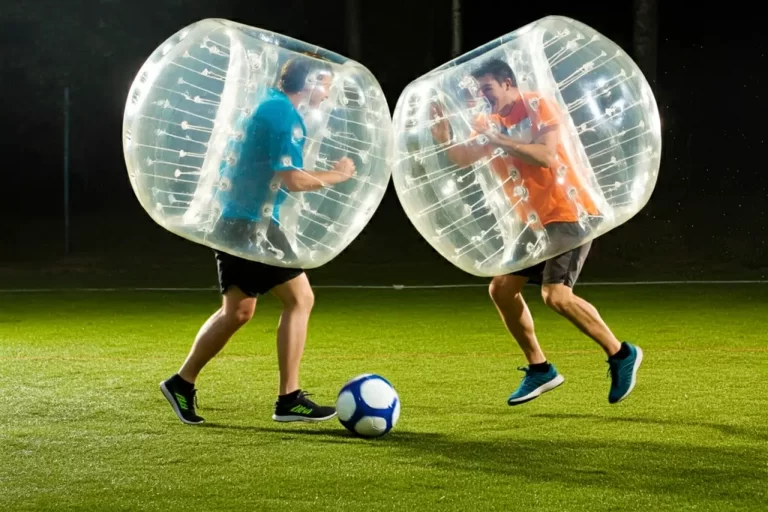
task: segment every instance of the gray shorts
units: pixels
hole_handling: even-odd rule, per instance
[[[571,288],[575,285],[591,247],[592,242],[590,241],[582,245],[538,264],[510,274],[528,278],[528,283],[539,284],[564,284]],[[549,223],[545,228],[548,236],[552,243],[568,246],[583,239],[588,232],[578,223],[564,222]]]

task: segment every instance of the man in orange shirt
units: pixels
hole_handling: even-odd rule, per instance
[[[633,389],[644,352],[629,342],[619,342],[593,306],[572,292],[592,243],[581,243],[587,234],[583,221],[600,214],[590,195],[581,170],[568,157],[566,134],[561,133],[562,121],[555,102],[534,93],[524,93],[519,90],[512,69],[504,60],[494,59],[486,62],[472,73],[482,95],[490,103],[491,114],[484,119],[476,119],[471,140],[463,143],[453,140],[450,124],[437,105],[433,105],[432,114],[436,121],[432,128],[433,137],[441,144],[448,144],[447,155],[457,166],[466,167],[483,158],[488,158],[516,212],[527,226],[526,232],[543,229],[549,241],[548,251],[558,255],[544,262],[511,274],[495,277],[490,284],[490,295],[504,323],[523,351],[530,366],[521,369],[525,375],[519,387],[509,396],[508,405],[519,405],[561,385],[565,379],[546,358],[537,340],[532,317],[521,292],[526,282],[541,284],[544,303],[564,317],[600,345],[607,355],[612,380],[609,396],[609,403],[621,402]],[[517,244],[515,259],[523,258],[526,244]]]

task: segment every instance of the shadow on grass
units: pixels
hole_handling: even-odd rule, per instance
[[[216,423],[204,423],[199,427],[215,429],[261,433],[277,434],[285,438],[299,438],[303,437],[318,438],[332,438],[356,441],[382,442],[399,444],[403,443],[422,442],[444,438],[445,434],[399,431],[380,438],[366,439],[359,437],[340,427],[332,429],[308,423],[299,423],[282,427],[266,427],[243,425],[231,425]]]
[[[283,427],[268,427],[207,424],[207,428],[279,435],[282,440],[294,440],[314,444],[331,444],[369,452],[368,457],[388,459],[393,456],[399,463],[432,468],[450,473],[457,481],[476,478],[480,472],[503,480],[512,478],[519,484],[520,478],[535,483],[554,483],[576,487],[601,489],[635,496],[639,493],[655,496],[680,496],[687,501],[705,504],[715,500],[732,505],[739,504],[755,509],[765,509],[768,505],[765,483],[768,479],[768,456],[756,446],[734,447],[700,446],[693,437],[690,444],[667,442],[663,439],[613,443],[606,439],[586,439],[572,440],[537,438],[530,439],[514,438],[479,441],[442,434],[396,430],[383,438],[368,440],[359,439],[340,427],[335,429],[306,424]],[[604,420],[610,419],[588,415],[538,415],[556,420],[578,418]],[[627,418],[621,421],[655,424],[664,422],[642,418]]]
[[[331,429],[320,429],[308,430],[315,425],[306,424],[287,426],[285,428],[263,427],[252,425],[236,425],[206,422],[199,426],[202,428],[231,431],[251,432],[255,434],[264,433],[268,433],[279,434],[285,436],[314,436],[323,437],[354,438],[351,434],[345,430],[341,429],[329,430]]]
[[[503,478],[523,478],[533,483],[551,482],[580,488],[591,487],[632,494],[671,495],[684,496],[690,502],[700,501],[702,505],[713,500],[722,500],[730,504],[740,503],[754,509],[764,509],[768,504],[765,483],[768,479],[768,459],[765,452],[760,452],[751,447],[725,448],[650,441],[611,443],[606,440],[521,439],[493,441],[463,441],[449,438],[399,439],[394,434],[390,440],[395,448],[417,456],[418,463],[470,478],[480,472]],[[384,442],[375,447],[382,450]]]
[[[669,426],[693,428],[697,427],[713,429],[718,431],[725,435],[736,437],[746,440],[750,440],[762,442],[768,441],[768,430],[756,431],[737,426],[707,422],[702,422],[673,420],[666,420],[654,418],[640,417],[606,417],[594,414],[547,413],[531,415],[534,417],[557,420],[568,419],[579,419],[609,423],[615,423],[620,422],[644,425],[650,425]]]

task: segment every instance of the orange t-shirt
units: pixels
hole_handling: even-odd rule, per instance
[[[490,115],[489,120],[504,128],[509,135],[516,139],[533,143],[541,132],[554,125],[560,125],[559,138],[557,149],[557,165],[552,167],[541,167],[511,156],[492,157],[491,167],[504,183],[503,188],[512,204],[517,204],[516,211],[525,220],[532,211],[536,213],[539,221],[544,225],[554,222],[577,222],[579,218],[579,205],[590,215],[598,215],[598,210],[586,189],[586,180],[570,160],[566,151],[562,122],[556,104],[532,93],[522,93],[522,97],[516,101],[508,115],[503,117],[497,114]],[[514,191],[519,186],[525,187],[528,196],[525,202]]]

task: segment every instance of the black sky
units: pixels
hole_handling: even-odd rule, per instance
[[[121,119],[127,91],[142,62],[164,39],[182,27],[204,18],[220,17],[279,32],[347,55],[343,0],[317,1],[294,0],[262,1],[107,0],[95,1],[38,0],[28,1],[11,0],[0,5],[0,96],[6,121],[3,139],[5,198],[0,204],[4,222],[18,224],[26,217],[60,216],[62,200],[62,90],[68,85],[72,94],[71,128],[72,209],[77,213],[123,215],[140,211],[127,180],[120,141]],[[765,33],[760,17],[743,2],[730,2],[716,11],[684,9],[684,2],[665,0],[659,8],[659,47],[657,97],[662,113],[664,136],[662,169],[655,194],[641,216],[656,220],[662,235],[689,248],[704,244],[722,245],[722,251],[748,251],[750,260],[765,261],[764,247],[768,181],[764,163],[767,69]],[[450,0],[362,0],[362,61],[380,80],[392,108],[405,84],[450,58]],[[496,1],[464,1],[464,51],[469,50],[548,14],[567,15],[590,25],[632,53],[633,7],[631,0],[572,2],[553,0],[539,4]],[[398,209],[397,201],[389,196],[381,208]]]

